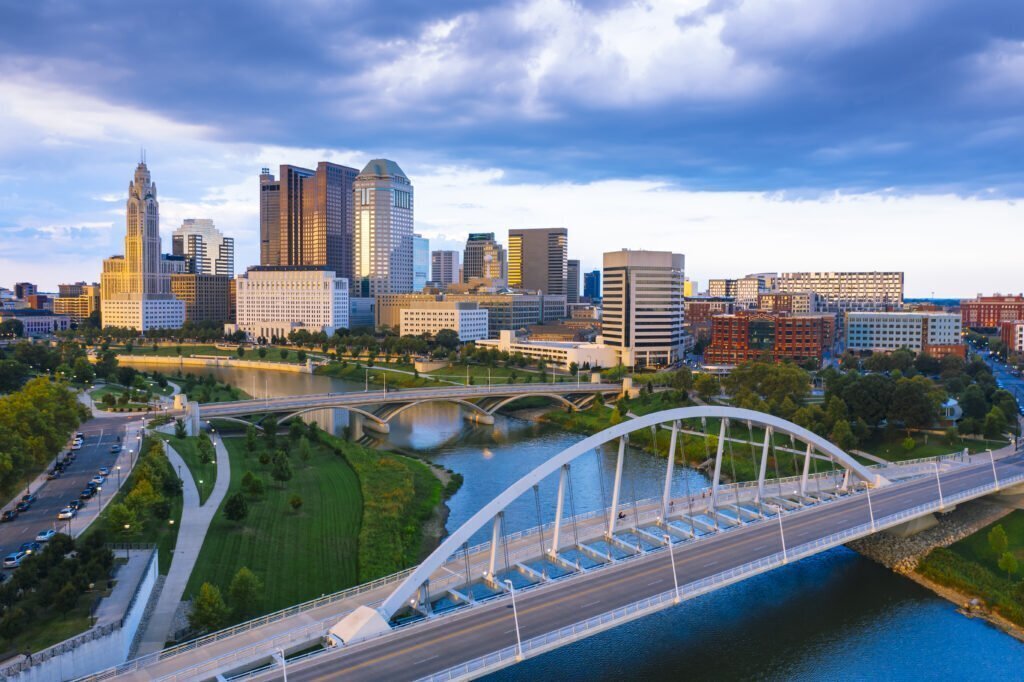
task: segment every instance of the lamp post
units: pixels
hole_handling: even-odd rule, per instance
[[[280,656],[282,668],[283,682],[287,682],[287,665],[284,650],[279,648],[278,652]]]
[[[674,558],[674,547],[671,538],[668,534],[664,534],[663,539],[668,545],[670,553],[674,586],[674,603],[678,604],[680,600],[676,568]]]
[[[873,509],[870,492],[871,487],[869,483],[865,481],[864,483],[867,495],[867,499],[868,503],[871,527],[871,531],[875,533],[875,522],[873,513]]]
[[[504,584],[510,591],[512,599],[512,603],[515,627],[517,644],[516,649],[516,659],[522,661],[522,653],[521,638],[518,620],[517,609],[515,597],[515,591],[513,583],[509,580],[504,580]]]
[[[941,512],[944,508],[944,502],[942,492],[940,475],[939,474],[939,470],[938,461],[934,462],[935,466],[935,472],[938,490],[939,496],[940,508]]]
[[[97,515],[102,511],[103,504],[102,506],[102,487],[97,485],[98,498],[98,502],[99,508],[98,506]]]
[[[126,538],[130,530],[131,526],[130,524],[124,524],[125,537],[126,535]],[[126,563],[129,559],[129,551],[128,544],[126,541],[125,545],[126,559]]]
[[[121,471],[121,467],[120,465],[116,465],[117,479],[117,488],[120,489],[121,485],[121,477],[120,479]]]
[[[999,488],[999,483],[995,465],[994,460],[994,454],[992,449],[988,449],[988,453],[990,454],[990,458],[994,480],[995,488],[998,492]]]
[[[772,506],[778,518],[780,534],[780,538],[782,546],[783,558],[783,563],[788,563],[788,558],[786,546],[782,521],[782,507],[777,505],[772,505]]]

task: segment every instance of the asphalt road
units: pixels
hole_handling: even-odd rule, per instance
[[[288,665],[288,679],[293,682],[304,680],[413,680],[515,644],[515,632],[510,601],[504,600],[376,640],[369,641],[308,662]],[[516,596],[522,637],[527,640],[673,588],[670,554],[662,552],[642,559],[601,570],[567,582]],[[675,559],[680,584],[685,584],[782,551],[778,522],[770,520],[675,549]],[[868,497],[859,495],[795,514],[782,522],[786,544],[789,548],[869,522]],[[938,481],[929,477],[871,492],[871,500],[876,518],[938,499]],[[992,481],[993,473],[989,465],[977,465],[945,473],[941,477],[942,493],[947,496]],[[1019,454],[996,463],[999,477],[1024,473],[1024,456]]]
[[[21,544],[33,540],[40,531],[51,528],[59,530],[66,526],[66,521],[58,521],[57,513],[73,499],[78,499],[79,494],[102,465],[112,468],[117,455],[110,452],[110,447],[117,442],[118,436],[124,437],[125,425],[139,416],[126,416],[88,420],[78,430],[84,434],[84,442],[75,460],[58,479],[47,481],[37,489],[30,491],[39,497],[30,510],[21,514],[12,522],[0,523],[0,555],[4,556],[19,549]],[[86,505],[97,505],[97,498],[93,497]],[[16,496],[20,498],[26,491],[22,491]]]
[[[1014,395],[1020,405],[1024,406],[1024,377],[1017,377],[1012,375],[1005,364],[994,361],[991,355],[985,355],[986,359],[999,385]]]

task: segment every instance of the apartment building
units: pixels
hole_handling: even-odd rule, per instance
[[[979,295],[975,299],[961,301],[960,307],[963,327],[988,331],[998,330],[1003,322],[1010,322],[1024,319],[1024,295],[1005,295],[997,294],[990,296]]]
[[[734,365],[751,360],[792,361],[821,360],[825,351],[831,346],[834,317],[826,314],[793,315],[788,313],[756,310],[740,310],[732,314],[716,315],[712,318],[711,342],[704,354],[706,364]]]
[[[1018,353],[1024,353],[1024,320],[1002,322],[1000,329],[1000,337],[1009,352]]]
[[[903,348],[937,357],[948,355],[966,356],[966,349],[963,343],[961,319],[957,313],[901,312],[847,312],[846,317],[846,348],[854,352],[890,352]]]
[[[777,281],[777,290],[783,293],[810,292],[816,294],[818,302],[818,312],[874,311],[899,310],[903,304],[904,286],[904,272],[797,272],[782,274]]]
[[[804,314],[815,313],[818,309],[818,296],[813,292],[808,291],[802,292],[788,292],[771,291],[759,293],[757,299],[757,308],[761,310]]]

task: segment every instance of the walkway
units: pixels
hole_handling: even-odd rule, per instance
[[[214,489],[204,504],[200,505],[199,494],[192,474],[184,475],[189,469],[178,453],[169,445],[165,444],[165,451],[174,469],[182,471],[184,502],[177,540],[170,567],[157,602],[141,639],[137,653],[140,656],[161,650],[171,634],[174,618],[197,559],[210,524],[227,492],[230,481],[229,455],[218,434],[211,434],[216,452],[217,477]]]

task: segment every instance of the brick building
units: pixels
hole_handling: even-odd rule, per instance
[[[711,343],[705,351],[705,363],[733,365],[752,360],[768,359],[776,362],[785,360],[800,361],[811,359],[820,361],[825,350],[831,346],[835,323],[834,317],[830,315],[797,315],[781,312],[750,310],[721,315],[715,315],[712,319]]]
[[[963,327],[976,329],[993,330],[998,330],[1003,322],[1014,321],[1024,319],[1024,295],[997,295],[990,296],[979,296],[972,300],[961,301],[961,314]]]

